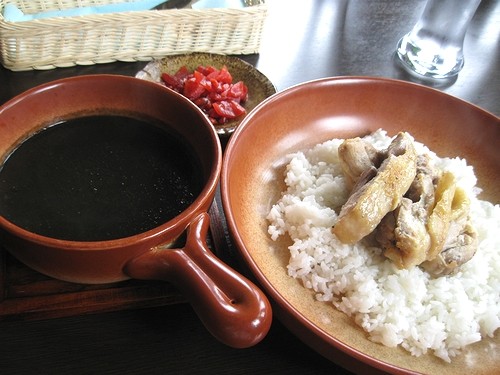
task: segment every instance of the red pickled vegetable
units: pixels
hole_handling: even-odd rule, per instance
[[[248,88],[242,81],[232,84],[233,78],[225,65],[220,70],[212,66],[200,66],[191,72],[183,65],[176,73],[172,75],[164,72],[161,76],[162,82],[168,87],[180,93],[195,103],[209,118],[213,124],[223,124],[246,113],[246,111],[243,105],[246,101],[248,97]]]
[[[232,100],[228,100],[226,101],[222,101],[213,103],[213,107],[215,111],[220,117],[233,118],[237,117],[245,113],[245,109],[241,105],[236,102]]]

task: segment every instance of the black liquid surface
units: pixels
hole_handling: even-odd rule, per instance
[[[47,128],[27,139],[11,154],[0,171],[0,215],[19,226],[36,233],[55,238],[82,241],[108,240],[130,236],[153,228],[175,217],[194,201],[201,191],[202,184],[197,161],[184,143],[167,131],[146,121],[128,117],[106,115],[77,118]]]

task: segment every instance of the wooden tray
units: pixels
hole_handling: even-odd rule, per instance
[[[4,249],[0,247],[0,321],[15,320],[35,320],[102,312],[167,305],[186,302],[185,298],[181,295],[175,287],[165,282],[130,280],[110,284],[94,285],[75,284],[54,279],[34,271],[17,260]],[[210,211],[211,225],[207,241],[209,248],[218,255],[214,248],[214,235],[223,240],[225,236],[219,220],[222,214],[220,199],[216,199],[220,203],[214,202]]]

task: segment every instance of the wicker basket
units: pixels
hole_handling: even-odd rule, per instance
[[[236,9],[177,9],[138,11],[117,13],[88,15],[76,17],[58,17],[20,22],[6,22],[1,12],[6,3],[14,3],[25,13],[35,13],[44,11],[127,2],[132,0],[0,0],[0,61],[4,67],[14,71],[37,69],[48,69],[78,65],[88,65],[118,61],[146,61],[168,55],[193,52],[209,52],[221,54],[250,54],[259,52],[262,31],[267,12],[267,8],[264,0],[246,0],[247,7]]]

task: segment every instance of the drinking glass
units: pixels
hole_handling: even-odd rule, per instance
[[[397,47],[397,56],[403,64],[406,69],[419,75],[432,78],[449,78],[457,75],[464,65],[463,45],[466,32],[470,22],[481,0],[428,0],[421,16],[411,31],[400,40]]]

